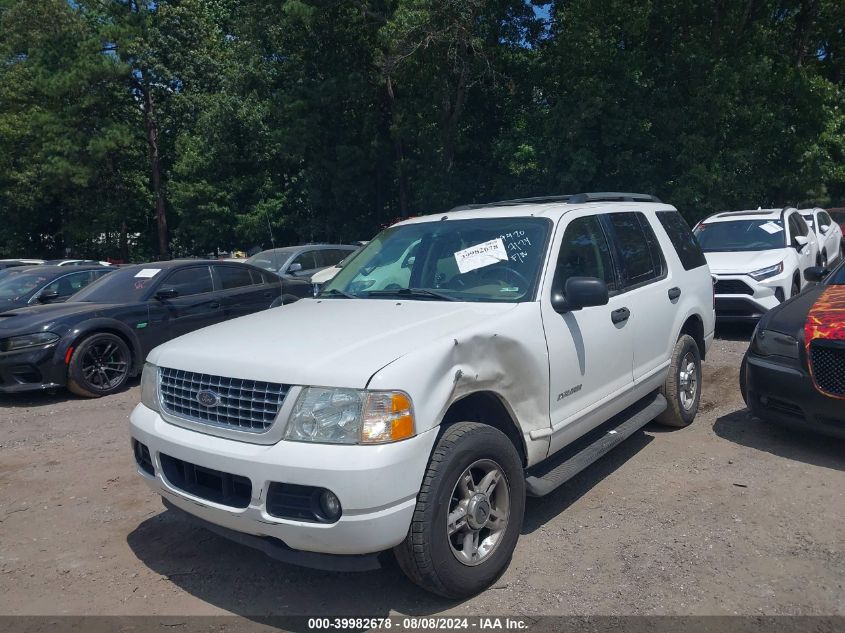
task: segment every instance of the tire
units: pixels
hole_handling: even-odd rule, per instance
[[[800,293],[800,281],[798,280],[793,280],[793,281],[790,292],[790,298],[794,297]]]
[[[680,428],[685,427],[692,423],[698,411],[701,395],[701,367],[700,352],[697,344],[691,336],[683,334],[678,339],[672,353],[669,373],[660,393],[666,398],[668,405],[667,409],[656,418],[657,422],[667,426]]]
[[[89,336],[76,346],[69,363],[67,385],[68,390],[79,396],[94,398],[112,394],[124,386],[130,374],[132,361],[131,351],[123,339],[113,334],[102,332]]]
[[[511,441],[500,431],[487,425],[471,422],[459,422],[447,427],[433,450],[423,481],[410,528],[406,540],[394,548],[394,555],[401,569],[415,583],[427,591],[452,599],[461,599],[477,594],[497,580],[508,566],[522,527],[525,503],[525,488],[522,462]],[[492,485],[491,497],[481,494],[480,485],[487,477],[494,480],[493,472],[498,472],[498,481]],[[473,478],[472,486],[460,483],[468,473]],[[453,534],[449,535],[450,527],[449,517],[454,515]],[[492,526],[501,525],[499,531]]]
[[[739,382],[740,392],[744,402],[748,407],[747,379],[747,351],[742,360],[740,368],[739,377]]]
[[[821,266],[827,269],[828,263],[829,265],[827,253],[823,251],[821,255]]]

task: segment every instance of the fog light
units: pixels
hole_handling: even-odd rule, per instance
[[[326,520],[331,521],[336,521],[339,517],[341,513],[341,505],[339,500],[335,494],[328,490],[324,490],[320,496],[320,506]]]

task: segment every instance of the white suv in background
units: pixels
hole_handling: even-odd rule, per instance
[[[842,230],[837,222],[835,222],[825,210],[820,208],[800,210],[803,217],[809,226],[815,233],[819,242],[819,262],[822,267],[826,267],[840,258],[845,251],[842,241],[843,237]]]
[[[717,213],[698,223],[694,230],[715,279],[716,316],[721,320],[757,320],[768,310],[797,294],[805,284],[803,270],[821,263],[817,237],[807,224],[799,211],[793,208],[765,209]]]
[[[373,569],[379,553],[391,549],[406,575],[425,589],[452,598],[467,597],[489,586],[507,567],[521,531],[526,495],[542,496],[555,489],[653,419],[676,428],[690,424],[697,413],[702,384],[701,362],[712,340],[715,323],[710,269],[688,226],[675,208],[641,194],[581,194],[469,206],[402,222],[383,231],[345,265],[318,296],[194,332],[160,346],[149,354],[142,378],[142,401],[131,414],[130,432],[138,473],[175,513],[287,562],[333,569]]]

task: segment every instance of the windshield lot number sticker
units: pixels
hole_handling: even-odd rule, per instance
[[[760,228],[770,234],[775,234],[779,232],[783,231],[783,228],[771,221],[764,224],[760,225]]]
[[[509,259],[507,251],[501,238],[497,238],[454,253],[459,271],[462,274]]]
[[[154,277],[158,273],[159,273],[161,269],[142,269],[134,276],[137,278],[146,278],[148,279]]]

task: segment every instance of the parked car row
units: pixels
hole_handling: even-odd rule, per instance
[[[314,290],[308,274],[336,262],[357,246],[308,245],[259,253],[255,261],[266,263],[279,256],[280,267],[263,270],[248,263],[201,260],[177,260],[116,268],[88,260],[5,260],[7,267],[0,271],[0,393],[52,389],[65,386],[78,395],[93,397],[110,394],[122,388],[128,378],[139,373],[148,352],[155,346],[170,339],[216,323],[312,296]]]
[[[694,231],[714,276],[716,313],[719,320],[747,321],[756,322],[766,312],[798,294],[807,285],[803,272],[814,266],[826,267],[832,262],[841,260],[845,254],[842,228],[822,209],[799,210],[788,207],[782,209],[724,212],[709,217],[697,224]]]

